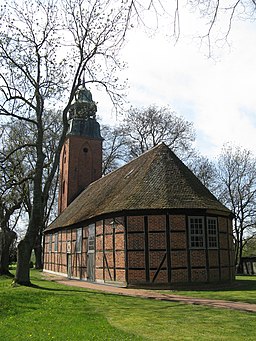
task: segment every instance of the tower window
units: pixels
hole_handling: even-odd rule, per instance
[[[83,152],[86,153],[88,152],[88,148],[84,147],[86,148],[83,148]]]

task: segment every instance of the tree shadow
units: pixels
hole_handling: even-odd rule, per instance
[[[256,290],[256,280],[250,279],[236,279],[230,286],[223,289],[223,291],[245,291]]]
[[[14,276],[11,272],[7,271],[9,272],[0,272],[0,278],[2,278],[5,279],[3,278],[10,279],[14,278]]]
[[[53,281],[53,282],[62,286],[62,288],[56,288],[48,287],[31,283],[30,287],[34,289],[42,290],[44,291],[61,292],[80,293],[84,293],[92,295],[116,295],[110,292],[106,292],[95,289],[81,288],[80,289],[74,286],[65,286],[65,284],[60,284]],[[44,281],[47,282],[47,280]]]
[[[250,278],[249,280],[249,276],[238,276],[241,277],[247,277],[248,279],[237,279],[233,282],[223,283],[206,283],[208,284],[201,283],[195,284],[188,286],[179,285],[172,288],[171,289],[171,290],[180,291],[211,291],[215,292],[222,291],[228,292],[226,291],[252,291],[256,290],[256,278],[254,275],[254,279]]]

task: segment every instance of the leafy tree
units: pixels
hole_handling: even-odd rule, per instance
[[[218,160],[218,174],[217,178],[218,184],[218,197],[225,205],[231,209],[234,215],[234,220],[233,229],[235,244],[235,254],[237,267],[237,271],[241,273],[241,266],[240,261],[245,243],[244,240],[249,237],[256,234],[256,159],[250,151],[242,148],[229,145],[225,145],[221,154]]]
[[[31,145],[24,144],[19,146],[19,149],[33,148],[31,170],[32,178],[30,186],[31,197],[27,204],[31,207],[27,231],[25,236],[18,245],[16,281],[21,284],[30,284],[29,267],[30,256],[38,235],[45,225],[45,208],[48,204],[50,190],[58,167],[60,150],[64,141],[67,129],[67,115],[77,89],[80,84],[80,79],[85,75],[87,82],[94,82],[105,89],[114,103],[119,103],[121,88],[117,80],[116,70],[122,67],[117,58],[119,49],[122,44],[127,21],[127,8],[125,3],[113,7],[111,0],[96,0],[92,1],[78,0],[49,0],[43,1],[37,0],[16,2],[15,0],[9,2],[1,10],[0,45],[1,76],[0,89],[0,113],[10,122],[14,120],[27,123],[34,135]],[[59,135],[52,161],[45,167],[46,156],[44,150],[46,116],[49,112],[61,99],[61,118],[63,128]],[[49,175],[44,178],[44,171]]]
[[[244,241],[243,251],[242,256],[245,257],[256,257],[256,236],[253,236],[246,238]]]

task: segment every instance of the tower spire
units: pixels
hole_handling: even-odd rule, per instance
[[[103,140],[100,133],[100,126],[96,119],[96,115],[97,107],[95,102],[93,101],[91,92],[85,86],[85,80],[83,76],[83,81],[79,80],[79,85],[75,95],[74,101],[71,105],[69,113],[69,126],[65,142],[63,146],[60,158],[60,175],[59,198],[59,213],[61,213],[75,198],[84,189],[91,183],[101,177],[102,167],[102,142]]]

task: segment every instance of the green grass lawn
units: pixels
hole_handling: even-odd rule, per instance
[[[204,298],[225,300],[246,302],[256,304],[256,276],[237,276],[235,283],[231,286],[224,289],[208,290],[199,290],[201,291],[193,290],[161,290],[160,292],[168,294],[174,294],[187,296],[199,298]]]
[[[194,341],[207,340],[240,340],[256,340],[256,314],[236,311],[227,309],[221,309],[170,302],[157,301],[147,299],[127,297],[93,291],[75,287],[69,287],[41,279],[41,274],[32,270],[32,280],[36,287],[11,287],[11,280],[6,278],[0,278],[0,341],[54,340],[58,341],[117,340],[190,340]]]

